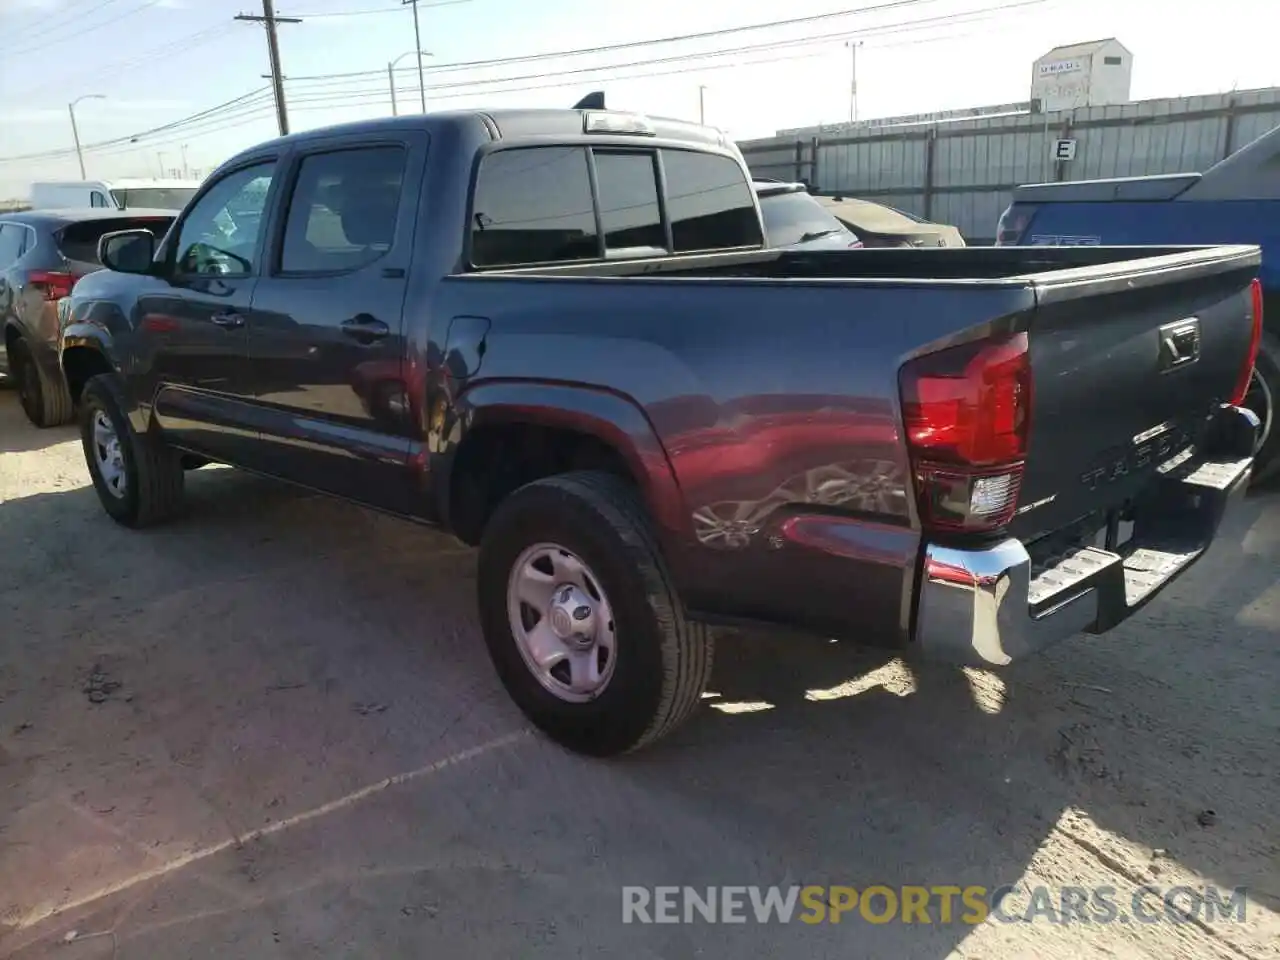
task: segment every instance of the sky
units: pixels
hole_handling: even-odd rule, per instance
[[[1280,60],[1275,57],[1276,0],[1217,0],[1212,4],[1167,5],[1154,0],[689,0],[419,0],[427,109],[570,105],[589,91],[604,89],[610,106],[713,123],[740,139],[771,135],[777,129],[849,120],[855,40],[858,118],[864,119],[1027,100],[1033,62],[1053,46],[1115,36],[1134,53],[1134,100],[1280,85]],[[239,150],[277,135],[265,31],[259,24],[235,21],[236,13],[262,13],[261,0],[0,0],[0,199],[25,197],[31,180],[79,178],[67,105],[81,96],[74,110],[90,179],[207,171]],[[412,10],[397,0],[276,0],[276,15],[303,19],[278,27],[292,130],[391,113],[387,64],[396,58],[397,107],[401,113],[421,111]],[[155,129],[235,101],[183,126]],[[800,18],[809,21],[758,29],[740,29]]]

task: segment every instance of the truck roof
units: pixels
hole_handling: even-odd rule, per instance
[[[544,137],[596,139],[615,135],[647,140],[653,137],[668,141],[680,141],[699,146],[728,147],[734,144],[724,131],[683,120],[655,117],[626,111],[543,108],[441,111],[426,114],[378,118],[307,130],[261,143],[238,154],[236,158],[251,155],[268,146],[305,142],[322,137],[368,133],[374,134],[405,129],[435,131],[482,126],[493,140],[510,140],[531,137]],[[623,122],[636,117],[647,124],[651,132],[643,136],[618,130],[597,129],[587,132],[588,116]]]

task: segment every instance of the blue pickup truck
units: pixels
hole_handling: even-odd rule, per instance
[[[1280,474],[1280,424],[1275,423],[1274,398],[1280,395],[1280,126],[1201,173],[1024,185],[1014,191],[1012,204],[1002,213],[997,230],[997,245],[1164,245],[1226,243],[1257,244],[1263,251],[1261,278],[1265,320],[1254,373],[1245,403],[1261,420],[1254,481]]]

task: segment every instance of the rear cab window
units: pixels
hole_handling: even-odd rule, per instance
[[[513,147],[492,151],[480,164],[470,220],[470,265],[479,269],[593,261],[762,246],[763,238],[751,187],[740,164],[730,156],[694,150],[586,145]]]

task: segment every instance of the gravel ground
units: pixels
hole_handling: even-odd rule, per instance
[[[1241,528],[1149,610],[1105,637],[1077,639],[999,676],[919,667],[812,638],[737,636],[722,641],[709,704],[690,725],[654,750],[616,762],[575,758],[531,733],[497,686],[473,618],[474,553],[435,533],[217,467],[190,475],[190,515],[162,529],[135,534],[113,525],[96,504],[73,431],[28,428],[10,391],[0,398],[0,955],[27,958],[565,957],[610,954],[627,957],[1182,958],[1280,957],[1280,695],[1280,497],[1253,497]],[[1249,888],[1245,921],[1019,923],[868,923],[852,912],[839,924],[623,924],[623,885],[875,885],[1021,885],[1005,915],[1024,911],[1031,887],[1114,886],[1123,916],[1138,885]]]

